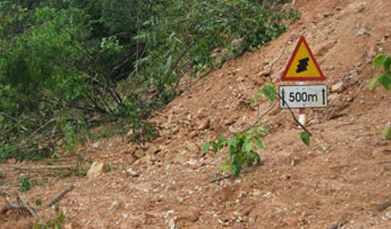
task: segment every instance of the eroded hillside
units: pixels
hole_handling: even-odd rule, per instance
[[[277,228],[391,228],[390,189],[391,167],[390,160],[391,144],[380,136],[381,131],[390,122],[390,96],[383,88],[377,87],[372,92],[368,88],[369,81],[380,72],[373,69],[372,61],[376,54],[391,53],[391,2],[383,0],[362,1],[348,0],[307,1],[299,0],[292,4],[302,14],[302,18],[290,26],[287,32],[258,51],[228,62],[205,78],[196,80],[184,93],[169,104],[164,110],[155,112],[151,120],[160,127],[160,138],[142,147],[128,142],[125,135],[89,143],[81,149],[82,155],[91,160],[110,163],[111,171],[93,179],[72,176],[60,178],[49,178],[48,182],[23,194],[26,200],[33,205],[37,198],[47,203],[72,184],[76,187],[62,199],[60,209],[65,215],[65,228]],[[260,103],[259,110],[250,108],[247,101],[255,94],[256,90],[271,81],[278,85],[282,84],[280,78],[297,42],[303,34],[306,38],[327,79],[325,83],[329,86],[329,106],[325,109],[307,109],[307,126],[313,135],[310,148],[296,138],[299,130],[287,110],[281,110],[278,105],[267,101]],[[262,166],[244,169],[240,176],[213,183],[209,181],[222,177],[221,166],[225,159],[226,151],[214,155],[201,153],[201,147],[205,141],[214,140],[220,135],[230,136],[253,125],[259,118],[259,124],[270,129],[272,133],[264,139],[266,148],[259,152],[263,162]],[[0,224],[2,228],[30,228],[34,219],[9,212]],[[48,165],[10,162],[1,166],[3,183],[15,181],[20,172],[16,173],[14,167],[34,168]],[[37,207],[39,215],[47,220],[56,214],[52,208]],[[1,188],[11,193],[18,189],[17,184],[8,184]],[[1,199],[0,206],[7,204]],[[338,227],[341,222],[346,225]]]

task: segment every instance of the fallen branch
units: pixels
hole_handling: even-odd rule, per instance
[[[46,207],[47,208],[48,208],[55,204],[56,203],[62,198],[69,192],[72,191],[75,187],[76,186],[72,185],[69,187],[60,194],[49,203]]]
[[[387,201],[389,202],[380,203],[382,204],[377,205],[376,209],[380,212],[384,211],[385,210],[391,206],[391,201]]]
[[[14,209],[16,209],[23,212],[31,214],[31,213],[28,209],[28,208],[32,209],[32,211],[36,212],[36,209],[30,206],[20,205],[10,204],[8,204],[4,206],[3,207],[0,211],[0,215],[6,214],[9,210]]]
[[[342,127],[352,125],[356,123],[354,122],[350,122],[348,123],[342,124],[335,127],[337,129]]]
[[[331,227],[327,228],[330,229],[337,229],[341,228],[348,223],[349,223],[349,220],[345,221],[341,223],[336,224]]]
[[[19,203],[19,205],[24,206],[30,213],[39,223],[40,224],[46,227],[47,228],[49,228],[46,224],[42,217],[39,215],[35,209],[26,204],[26,202],[25,202],[20,194],[18,194],[17,199]]]
[[[42,171],[46,171],[46,170],[50,171],[55,170],[69,170],[71,171],[75,168],[71,167],[45,167],[29,168],[25,168],[17,167],[13,166],[14,169],[22,171],[35,172]]]
[[[212,183],[219,182],[220,181],[231,178],[232,176],[233,175],[229,175],[219,178],[215,179],[209,182]]]
[[[364,164],[362,163],[348,164],[336,165],[328,167],[331,169],[338,169],[347,167],[360,166],[365,166],[376,165],[391,164],[391,161],[385,161],[381,162],[367,163]]]

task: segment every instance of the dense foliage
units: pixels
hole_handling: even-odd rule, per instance
[[[77,142],[82,140],[88,127],[104,122],[121,120],[122,130],[133,128],[134,132],[133,140],[149,140],[155,136],[153,125],[144,121],[152,110],[166,103],[179,93],[177,88],[180,78],[186,73],[201,76],[221,65],[224,61],[250,50],[256,49],[275,38],[287,28],[283,23],[298,17],[293,11],[282,8],[285,0],[218,0],[167,0],[163,1],[103,0],[92,1],[70,0],[20,0],[16,1],[0,1],[0,162],[14,157],[20,160],[27,159],[37,159],[51,155],[56,148],[60,146],[73,153]]]

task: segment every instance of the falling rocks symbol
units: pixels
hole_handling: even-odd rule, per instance
[[[296,67],[298,67],[296,71],[298,73],[305,71],[307,71],[308,61],[310,60],[308,57],[300,60],[299,61],[299,65]]]

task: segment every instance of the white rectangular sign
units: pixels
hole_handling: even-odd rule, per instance
[[[279,94],[282,99],[280,99],[280,107],[283,108],[323,108],[327,107],[327,85],[287,85],[285,86],[279,86]]]

